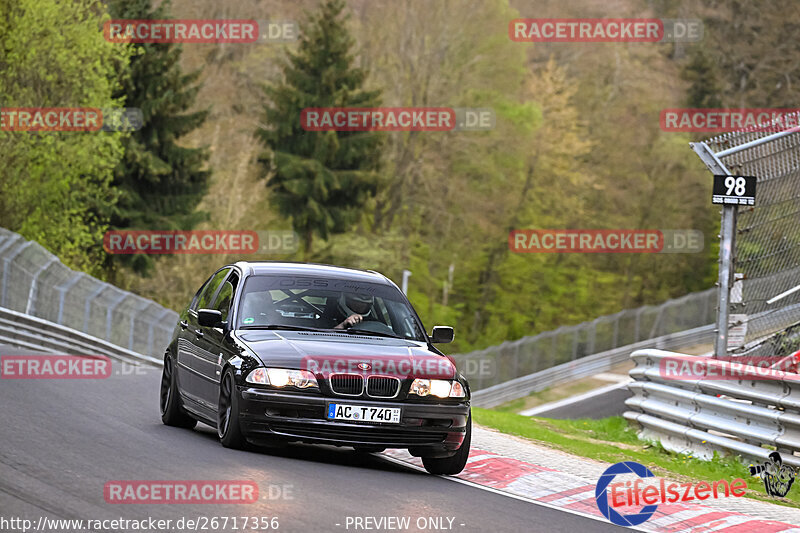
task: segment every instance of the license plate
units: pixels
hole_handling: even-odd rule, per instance
[[[327,418],[333,420],[340,420],[379,423],[392,423],[396,424],[400,423],[401,408],[391,407],[379,407],[331,403],[328,405]]]

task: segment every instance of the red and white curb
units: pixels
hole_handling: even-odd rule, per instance
[[[599,510],[595,501],[595,486],[576,476],[472,447],[466,468],[459,474],[448,478],[492,491],[609,523]],[[728,533],[757,533],[800,532],[800,526],[773,520],[764,520],[733,511],[728,511],[692,503],[668,503],[658,505],[657,510],[648,521],[632,529],[643,531],[679,533],[709,533],[718,531]],[[388,450],[381,455],[393,460],[422,468],[422,461],[403,450]]]

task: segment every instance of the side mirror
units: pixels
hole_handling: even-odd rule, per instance
[[[221,324],[222,318],[222,314],[219,310],[205,309],[201,309],[197,311],[198,315],[198,321],[200,326],[209,327],[217,327]]]
[[[449,343],[453,341],[454,337],[454,328],[447,326],[434,326],[430,337],[432,343]]]

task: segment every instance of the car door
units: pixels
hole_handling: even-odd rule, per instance
[[[201,395],[204,402],[216,408],[219,397],[219,383],[221,379],[221,371],[225,361],[233,356],[233,347],[228,334],[229,328],[233,326],[232,321],[232,311],[239,282],[239,274],[233,269],[220,287],[210,308],[220,311],[222,324],[218,327],[202,327],[203,336],[201,341],[204,354],[206,358],[202,364],[201,371],[203,378]]]
[[[230,272],[231,268],[223,268],[212,276],[199,292],[186,314],[186,318],[180,323],[181,331],[178,338],[177,349],[177,378],[182,396],[186,399],[185,406],[191,410],[196,410],[203,405],[203,396],[204,380],[202,372],[204,362],[209,357],[204,353],[206,345],[203,340],[204,332],[198,323],[197,309],[209,308],[224,280]]]

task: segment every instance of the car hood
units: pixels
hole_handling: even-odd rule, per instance
[[[430,350],[425,343],[407,340],[340,333],[289,331],[239,330],[236,335],[261,361],[264,366],[310,370],[320,377],[326,378],[332,373],[353,373],[390,375],[400,377],[453,379],[457,370],[448,357],[441,355]]]

